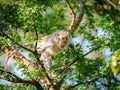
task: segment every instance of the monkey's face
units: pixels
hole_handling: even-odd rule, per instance
[[[70,39],[69,34],[69,33],[65,31],[59,31],[57,34],[57,41],[58,45],[61,49],[65,47],[69,42],[69,37]]]

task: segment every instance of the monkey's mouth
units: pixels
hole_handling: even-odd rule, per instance
[[[60,47],[63,48],[64,48],[64,44],[63,46]]]
[[[63,49],[65,45],[63,43],[62,45],[61,43],[60,48]]]
[[[62,50],[63,49],[66,43],[62,41],[62,43],[60,40],[59,45],[59,46]]]

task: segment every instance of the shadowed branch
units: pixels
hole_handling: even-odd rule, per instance
[[[0,72],[5,73],[5,76],[4,74],[1,76],[0,77],[1,79],[5,80],[16,83],[24,83],[33,85],[39,90],[44,90],[43,87],[39,84],[40,83],[35,81],[29,80],[24,80],[20,78],[14,74],[10,72],[3,69],[0,69]],[[5,78],[8,77],[10,78]]]

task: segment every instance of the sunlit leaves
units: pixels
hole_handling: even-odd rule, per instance
[[[7,85],[0,84],[0,89],[3,90],[7,90],[9,86]]]
[[[115,76],[117,76],[119,74],[120,70],[120,49],[118,49],[117,51],[116,49],[114,56],[112,56],[112,63],[111,68],[114,75]]]
[[[18,62],[14,64],[17,68],[17,70],[22,69],[20,68],[25,68],[25,66],[23,62]]]

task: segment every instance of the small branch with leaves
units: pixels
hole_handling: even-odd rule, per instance
[[[7,38],[13,42],[20,47],[32,53],[36,53],[34,51],[30,49],[25,47],[22,45],[18,43],[8,35],[2,30],[0,31],[1,33],[1,35]]]
[[[95,78],[82,82],[78,83],[74,85],[72,85],[66,88],[65,90],[69,90],[78,86],[82,84],[91,83],[89,82],[94,82],[100,78],[101,77],[95,77]]]
[[[1,79],[9,81],[15,83],[24,83],[33,85],[39,90],[44,90],[43,87],[39,84],[40,83],[32,80],[24,80],[20,78],[14,74],[6,70],[0,68],[0,72],[5,74],[1,75],[3,76],[0,76]]]

